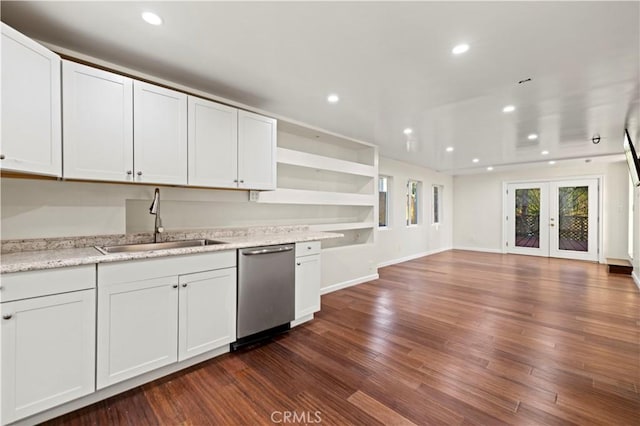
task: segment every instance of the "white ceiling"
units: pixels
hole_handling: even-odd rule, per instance
[[[169,2],[2,2],[2,20],[32,37],[335,132],[379,145],[382,155],[452,173],[468,173],[471,169],[555,159],[602,156],[622,152],[622,133],[626,123],[640,137],[640,2]],[[149,9],[164,18],[164,25],[155,28],[141,20],[140,13]],[[454,44],[469,43],[470,51],[457,57],[451,54]],[[328,93],[339,93],[341,101],[334,105],[325,102]],[[507,103],[517,107],[511,114],[501,112]],[[595,132],[603,138],[597,146],[590,142]],[[409,138],[402,133],[407,126],[415,130]],[[539,140],[528,141],[529,133],[539,133]],[[456,148],[451,154],[444,151],[449,145]],[[517,84],[527,77],[532,82]]]

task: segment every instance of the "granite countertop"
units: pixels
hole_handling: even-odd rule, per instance
[[[137,234],[133,242],[131,236],[120,235],[114,236],[88,237],[42,240],[20,240],[22,245],[15,241],[7,242],[2,247],[11,247],[11,252],[2,254],[0,260],[0,274],[92,264],[202,253],[230,250],[267,245],[282,244],[340,238],[343,234],[335,233],[310,231],[305,227],[281,227],[281,233],[274,227],[269,227],[264,233],[265,228],[238,228],[229,233],[229,229],[191,232],[170,232],[163,241],[209,238],[225,242],[217,245],[123,253],[103,254],[92,246],[74,247],[74,244],[110,245],[149,242],[144,240],[149,234]],[[20,247],[47,247],[51,245],[71,248],[52,248],[40,250],[16,251]]]

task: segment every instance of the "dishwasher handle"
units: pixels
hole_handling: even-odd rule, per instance
[[[240,251],[244,255],[257,255],[273,253],[286,252],[291,251],[293,250],[293,246],[285,246],[283,247],[279,247],[267,248],[251,250],[246,250]]]

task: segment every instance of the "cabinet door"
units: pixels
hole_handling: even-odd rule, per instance
[[[1,44],[1,95],[2,111],[1,116],[2,128],[1,132],[2,140],[0,167],[4,170],[9,170],[57,176],[61,176],[61,161],[62,151],[61,147],[60,82],[60,58],[54,53],[2,23],[1,28],[2,37]]]
[[[238,109],[199,98],[188,96],[188,127],[189,185],[205,186],[223,188],[238,188],[237,161],[238,150],[237,139]]]
[[[132,79],[72,62],[63,61],[63,85],[64,177],[69,178],[114,181],[132,181],[133,163],[133,106]]]
[[[194,356],[220,347],[236,340],[236,267],[180,276],[179,313],[179,362]]]
[[[276,153],[277,131],[277,120],[245,111],[238,111],[238,170],[239,188],[270,190],[276,189]]]
[[[134,81],[134,152],[135,180],[139,182],[165,184],[172,184],[187,185],[187,98],[185,94],[139,81]]]
[[[295,285],[295,318],[298,319],[304,316],[311,314],[320,310],[320,290],[321,280],[320,255],[312,255],[296,258]]]
[[[4,303],[0,305],[2,336],[2,424],[6,424],[88,394],[95,390],[95,289]]]
[[[174,276],[126,283],[98,286],[97,388],[100,389],[177,361],[178,278]]]

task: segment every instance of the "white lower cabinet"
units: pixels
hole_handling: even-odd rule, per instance
[[[230,268],[224,269],[180,276],[179,309],[179,343],[178,360],[182,361],[194,356],[236,341],[236,268]]]
[[[310,243],[296,243],[296,250],[295,289],[295,320],[299,320],[314,313],[319,311],[321,306],[320,290],[321,282],[320,247],[320,242],[312,242]]]
[[[101,389],[164,366],[219,348],[236,340],[235,320],[236,316],[236,284],[235,251],[222,252],[98,265],[97,389]]]
[[[95,265],[85,267],[72,268],[68,275],[66,269],[57,270],[50,281],[42,281],[44,271],[26,272],[2,275],[3,292],[16,294],[22,290],[17,287],[35,289],[39,287],[46,293],[49,284],[64,291],[65,280],[86,277],[81,284],[89,289],[45,296],[3,301],[0,305],[1,324],[2,414],[1,424],[7,424],[89,394],[95,391],[95,288]],[[77,282],[68,282],[70,289],[79,287]],[[28,296],[37,296],[36,291]]]
[[[177,361],[177,339],[178,281],[177,277],[163,277],[144,280],[99,286],[98,295],[97,385],[100,389]]]

